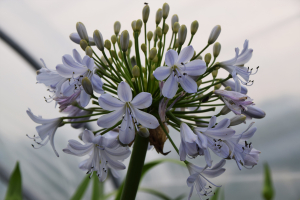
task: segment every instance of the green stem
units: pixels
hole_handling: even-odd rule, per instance
[[[204,47],[205,48],[201,50],[195,57],[191,59],[191,61],[195,59],[200,55],[201,55],[202,52],[210,46],[210,44],[208,44]]]
[[[148,145],[148,138],[143,137],[138,134],[136,134],[135,140],[129,164],[125,182],[121,198],[121,200],[133,200],[135,199],[139,184],[144,163]]]
[[[192,35],[190,41],[189,41],[188,45],[189,47],[191,43],[194,36],[195,35]]]

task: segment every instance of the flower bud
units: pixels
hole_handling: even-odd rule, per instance
[[[139,77],[140,75],[140,70],[138,66],[136,64],[132,69],[132,75],[135,77]]]
[[[142,27],[143,23],[141,19],[138,19],[136,22],[136,30],[140,32]]]
[[[117,37],[114,35],[112,35],[111,37],[111,41],[114,45],[117,41]]]
[[[177,22],[179,22],[179,18],[178,15],[174,14],[171,19],[171,27],[174,32],[174,24]]]
[[[129,50],[132,46],[132,40],[129,40],[128,48]]]
[[[81,40],[80,41],[80,46],[85,52],[85,50],[88,45],[87,41],[83,39]]]
[[[83,23],[81,22],[77,22],[76,24],[76,28],[79,35],[81,39],[83,39],[87,41],[87,42],[89,41],[89,37],[88,36],[87,31]]]
[[[223,89],[227,91],[232,91],[232,88],[229,86],[228,86]]]
[[[151,31],[150,30],[147,34],[147,37],[148,41],[152,41],[151,40],[153,36],[153,32]]]
[[[157,34],[157,31],[155,29],[153,37],[155,43],[158,39]]]
[[[125,52],[127,51],[129,44],[129,34],[127,30],[124,30],[121,35],[120,38],[120,46],[122,51]]]
[[[152,61],[155,63],[159,62],[158,61],[158,56],[156,55]]]
[[[216,90],[217,90],[223,85],[220,83],[214,86],[215,91]]]
[[[218,73],[218,70],[213,70],[212,73],[213,78],[216,78]]]
[[[150,50],[149,55],[150,60],[153,60],[155,57],[157,53],[157,49],[154,47]]]
[[[163,34],[167,34],[167,33],[169,29],[169,28],[168,24],[165,24],[163,32]]]
[[[197,87],[198,87],[202,84],[202,80],[198,80],[200,81],[197,81]]]
[[[93,54],[93,51],[91,47],[89,46],[87,46],[85,50],[86,55],[87,55],[92,58]]]
[[[139,129],[138,133],[141,137],[148,138],[150,135],[150,133],[147,128],[143,127],[142,127],[140,128]]]
[[[145,5],[143,9],[142,14],[143,22],[146,23],[147,23],[149,17],[150,11],[150,7],[147,5]]]
[[[224,115],[228,114],[231,110],[226,106],[224,106],[220,112],[221,115]]]
[[[106,49],[110,50],[111,48],[111,42],[109,40],[105,40],[105,44],[104,45]]]
[[[112,64],[113,62],[112,58],[108,58],[109,63]]]
[[[207,53],[204,58],[206,65],[208,66],[211,60],[211,54],[209,53]]]
[[[232,118],[230,120],[230,126],[233,126],[238,125],[244,122],[245,122],[246,118],[246,116],[242,114],[240,115],[236,115]]]
[[[252,118],[260,119],[265,117],[266,115],[266,113],[262,110],[259,108],[255,106],[251,106],[253,105],[249,106],[248,105],[247,110],[241,112],[244,114]]]
[[[178,33],[178,32],[180,28],[180,24],[177,22],[175,22],[173,26],[173,31],[174,33]]]
[[[83,81],[81,82],[83,87],[85,91],[88,95],[93,95],[93,90],[91,82],[89,79],[90,78],[85,77],[81,80]]]
[[[102,35],[100,31],[99,30],[95,30],[93,34],[94,41],[97,47],[100,51],[103,51],[104,49],[104,43]]]
[[[114,24],[114,31],[116,36],[118,36],[119,33],[121,28],[121,23],[118,21],[117,20]]]
[[[182,46],[184,43],[186,39],[187,33],[187,29],[185,25],[181,25],[178,33],[178,41],[180,46]]]
[[[159,27],[156,28],[156,33],[159,39],[160,38],[161,40],[162,36],[162,29]]]
[[[178,48],[179,46],[179,41],[177,40],[176,39],[175,46],[173,47]]]
[[[112,57],[115,59],[117,59],[117,56],[116,51],[112,50],[111,51]]]
[[[200,55],[197,57],[195,58],[201,60],[203,59],[201,55]]]
[[[159,42],[158,44],[158,48],[162,48],[164,44],[162,43],[164,42]]]
[[[156,13],[156,19],[155,17],[156,25],[157,25],[161,22],[163,13],[162,10],[163,9],[158,9]]]
[[[146,45],[143,43],[141,46],[142,51],[145,53],[147,49],[146,50]]]
[[[134,21],[133,20],[131,24],[133,31],[136,31],[136,20],[135,20]]]
[[[131,78],[131,82],[135,83],[134,82],[137,80],[135,78]]]
[[[165,20],[168,16],[170,8],[169,5],[170,4],[164,3],[162,9],[162,15]]]
[[[121,51],[118,52],[118,57],[122,60],[123,59],[123,55]]]
[[[102,57],[100,58],[102,62],[106,65],[108,65],[108,63],[104,56],[100,56]]]
[[[221,26],[220,25],[216,25],[212,30],[211,32],[208,40],[208,44],[213,44],[217,39],[220,34],[221,30]]]
[[[216,42],[213,47],[213,55],[215,58],[218,57],[219,54],[221,49],[221,46],[219,42]]]
[[[192,22],[191,27],[191,34],[194,35],[195,35],[196,31],[197,32],[199,25],[198,21],[196,20]]]
[[[146,68],[144,67],[142,67],[142,72],[145,73],[146,73]]]

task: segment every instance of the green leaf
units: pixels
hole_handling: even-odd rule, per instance
[[[274,197],[275,193],[272,181],[271,172],[269,167],[267,163],[265,163],[264,166],[264,175],[265,177],[263,189],[262,191],[262,195],[265,200],[272,200]]]
[[[173,163],[178,164],[185,167],[185,164],[182,162],[178,160],[172,159],[161,159],[153,161],[147,163],[143,166],[142,175],[141,173],[141,178],[140,182],[142,179],[148,171],[157,165],[162,163],[165,162],[169,162]],[[124,184],[124,180],[123,182],[118,190],[117,196],[116,196],[115,200],[120,200],[121,195],[123,190]]]
[[[151,194],[164,200],[170,200],[173,199],[160,192],[156,190],[148,188],[139,188],[139,192],[140,191]]]
[[[83,196],[85,192],[88,187],[90,180],[89,176],[86,176],[80,184],[77,189],[75,193],[71,198],[70,200],[80,200]]]
[[[173,200],[180,200],[184,198],[185,198],[186,194],[182,194],[180,195]]]
[[[102,196],[103,198],[104,190],[104,184],[98,180],[97,173],[94,173],[93,176],[93,187],[91,200],[98,200],[103,199]]]
[[[209,199],[212,200],[218,200],[218,199],[220,192],[221,189],[219,187],[217,188],[216,189],[213,196],[211,196],[213,197]]]
[[[6,194],[5,200],[22,200],[22,181],[21,174],[19,166],[19,162],[17,162],[15,168],[10,177],[10,178],[7,191]]]

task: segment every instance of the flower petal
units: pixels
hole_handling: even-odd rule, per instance
[[[134,140],[135,136],[135,129],[132,118],[131,117],[129,114],[129,112],[127,108],[125,116],[121,124],[121,128],[119,132],[119,138],[120,142],[124,144],[128,144],[132,142]]]
[[[208,128],[212,128],[216,123],[216,116],[212,116],[209,123]]]
[[[180,65],[182,63],[188,63],[186,62],[190,61],[194,54],[194,50],[192,46],[190,46],[192,45],[188,46],[182,49],[178,57],[178,59],[176,63],[178,65]]]
[[[165,61],[167,66],[172,67],[174,65],[178,58],[178,53],[174,50],[171,49],[170,51],[169,49],[165,55]]]
[[[221,66],[231,66],[235,64],[238,57],[239,52],[239,48],[235,48],[235,57],[229,60],[221,62],[220,63]]]
[[[131,102],[131,105],[135,107],[136,108],[141,109],[148,108],[152,103],[152,95],[150,93],[146,92],[142,92],[140,93],[136,96],[134,98]]]
[[[94,134],[89,130],[84,130],[82,137],[83,142],[86,143],[92,143],[94,138]]]
[[[81,90],[80,99],[80,103],[82,107],[86,107],[88,105],[91,98],[91,96],[87,94],[84,90]]]
[[[76,49],[73,49],[73,56],[74,58],[77,62],[82,64],[82,59],[79,53]]]
[[[188,125],[182,122],[180,126],[180,132],[183,139],[187,142],[192,143],[196,141],[197,137],[193,132]]]
[[[171,74],[172,70],[172,68],[170,67],[160,66],[162,67],[158,67],[153,73],[153,74],[156,79],[161,81],[165,79]]]
[[[243,65],[248,62],[251,58],[253,53],[253,49],[249,49],[245,51],[245,53],[244,51],[242,55],[240,55],[236,61],[235,65]]]
[[[187,75],[183,75],[180,79],[179,77],[178,80],[180,84],[185,91],[189,93],[193,93],[197,92],[197,84],[192,78]]]
[[[92,58],[87,55],[86,55],[83,60],[83,63],[88,69],[93,70],[94,66],[95,66],[93,58]]]
[[[107,93],[106,94],[102,94],[98,99],[99,104],[103,109],[111,111],[116,110],[124,106],[125,105],[124,102],[123,102]]]
[[[215,164],[211,169],[212,170],[217,170],[221,168],[226,164],[226,160],[224,159],[222,159],[219,163]]]
[[[81,68],[83,67],[81,63],[75,62],[75,61],[71,55],[66,54],[66,55],[63,56],[62,59],[63,64],[72,68]]]
[[[186,159],[187,154],[184,141],[181,140],[180,146],[179,149],[180,160],[183,161],[187,160]]]
[[[152,115],[145,112],[139,110],[133,107],[133,109],[134,115],[137,121],[143,126],[147,128],[154,129],[158,127],[159,125],[159,123],[157,119]]]
[[[116,110],[111,113],[104,115],[99,118],[97,122],[98,126],[105,128],[109,128],[116,124],[117,122],[121,120],[123,115],[125,111],[125,107],[123,107],[121,108]]]
[[[194,76],[196,76],[204,74],[207,68],[205,62],[201,60],[197,59],[198,60],[194,60],[186,64],[185,63],[185,67],[183,66],[180,67],[183,71],[189,75]]]
[[[175,95],[178,89],[177,76],[173,76],[175,75],[174,72],[169,76],[169,77],[164,84],[162,92],[163,96],[168,97],[166,98],[172,99]]]
[[[129,85],[126,82],[122,81],[118,86],[118,96],[121,101],[126,102],[130,102],[132,99],[132,92]]]
[[[86,72],[87,70],[87,68],[81,67],[76,68],[68,66],[62,64],[58,64],[56,67],[57,72],[62,76],[66,78],[78,77],[80,75]]]
[[[228,127],[230,124],[230,119],[226,119],[228,118],[221,120],[215,127],[214,129],[217,130],[217,129],[221,129],[228,128]]]

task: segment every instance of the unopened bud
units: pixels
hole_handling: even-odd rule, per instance
[[[218,42],[216,42],[213,47],[213,55],[215,58],[218,57],[219,54],[221,49],[221,44]]]
[[[125,52],[127,51],[129,44],[129,34],[127,30],[124,30],[121,35],[120,38],[120,46],[122,51]]]
[[[140,128],[139,129],[138,133],[141,137],[148,138],[150,134],[150,133],[147,128],[143,127],[142,127]]]
[[[113,62],[112,58],[108,58],[109,63],[112,64]]]
[[[197,81],[197,85],[198,87],[202,84],[202,80],[198,80],[200,81]]]
[[[161,22],[163,13],[162,11],[163,10],[159,8],[156,13],[156,19],[155,17],[156,25],[157,25]]]
[[[169,28],[168,24],[165,24],[163,32],[163,34],[167,34],[167,33],[169,29]]]
[[[140,70],[138,66],[136,64],[132,69],[132,75],[135,77],[139,77],[140,75]]]
[[[158,61],[158,56],[156,55],[152,61],[155,63],[159,62]]]
[[[143,23],[141,19],[138,19],[136,22],[136,30],[140,32],[142,27]]]
[[[100,56],[102,57],[100,58],[102,62],[106,65],[108,65],[108,63],[104,56]]]
[[[178,33],[178,32],[180,28],[180,24],[177,22],[175,22],[173,26],[173,31],[174,33]]]
[[[228,114],[231,110],[226,106],[224,106],[220,112],[221,115],[224,115]]]
[[[116,51],[112,50],[111,51],[112,57],[115,59],[117,59],[117,56]]]
[[[146,50],[146,45],[143,43],[141,46],[142,51],[145,53],[147,49]]]
[[[213,78],[216,78],[218,73],[218,70],[213,70],[212,73]]]
[[[152,41],[151,40],[153,36],[153,32],[151,31],[150,30],[147,34],[147,37],[148,41]]]
[[[157,31],[155,29],[153,37],[155,43],[158,39],[157,34]]]
[[[212,44],[216,41],[219,36],[221,31],[221,27],[220,25],[216,25],[212,30],[209,37],[208,42],[208,44]]]
[[[131,24],[133,31],[134,31],[138,30],[136,28],[136,20],[134,20],[134,22],[133,20]]]
[[[230,86],[226,86],[224,90],[231,91],[232,91],[232,88]]]
[[[121,51],[118,52],[118,57],[122,60],[123,59],[123,55]]]
[[[146,23],[147,23],[149,16],[150,12],[150,8],[147,4],[146,6],[144,6],[142,13],[143,22]]]
[[[93,90],[91,82],[89,79],[90,78],[85,77],[81,80],[83,81],[81,82],[83,87],[85,91],[88,95],[93,95]]]
[[[87,55],[92,58],[93,54],[93,51],[91,47],[87,46],[85,50],[86,55]]]
[[[247,110],[242,111],[242,113],[250,117],[258,119],[264,118],[266,115],[266,113],[261,109],[255,106],[250,105],[250,106],[247,107]]]
[[[203,60],[202,56],[200,54],[197,58],[196,56],[196,59]]]
[[[104,51],[104,43],[102,35],[100,31],[99,30],[95,30],[93,34],[94,41],[97,47],[100,51]]]
[[[185,25],[181,25],[178,33],[178,41],[180,46],[182,46],[184,43],[186,39],[187,33],[187,29]]]
[[[79,35],[81,39],[83,39],[87,41],[87,42],[89,41],[89,37],[88,36],[87,31],[83,23],[81,22],[77,22],[76,24],[76,28]]]
[[[134,82],[137,80],[135,78],[131,78],[131,82],[135,83]]]
[[[164,3],[162,9],[162,15],[165,20],[168,16],[170,8],[168,4],[166,3]]]
[[[111,41],[114,45],[117,41],[117,37],[114,35],[112,35],[111,37]]]
[[[160,38],[161,40],[162,36],[162,29],[159,27],[156,28],[156,33],[159,39]]]
[[[158,44],[158,48],[162,48],[164,46],[163,42],[159,42]]]
[[[111,42],[109,40],[105,40],[105,44],[104,45],[106,49],[110,50],[111,48]]]
[[[208,66],[211,60],[211,54],[209,53],[207,53],[204,58],[206,65]]]
[[[81,40],[80,41],[80,46],[85,52],[85,50],[88,45],[87,41],[83,39]]]
[[[215,91],[216,90],[217,90],[223,85],[220,83],[214,86]]]
[[[146,73],[146,68],[144,67],[142,67],[142,72],[145,73]]]
[[[132,46],[132,40],[129,40],[128,48],[129,50]]]
[[[154,47],[150,50],[149,55],[150,60],[153,60],[155,57],[157,53],[157,49]]]
[[[121,23],[118,21],[117,20],[114,24],[114,31],[116,36],[118,36],[119,33],[121,28]]]
[[[197,32],[199,25],[198,21],[196,20],[192,22],[191,27],[191,34],[193,35]]]
[[[178,48],[179,46],[179,41],[177,40],[176,39],[175,46],[173,47]]]
[[[174,14],[171,19],[171,27],[173,31],[174,29],[174,24],[177,22],[179,22],[179,18],[178,15]]]
[[[245,122],[246,118],[246,116],[242,114],[240,115],[236,115],[232,118],[230,120],[230,126],[233,126],[238,125],[244,122]]]

